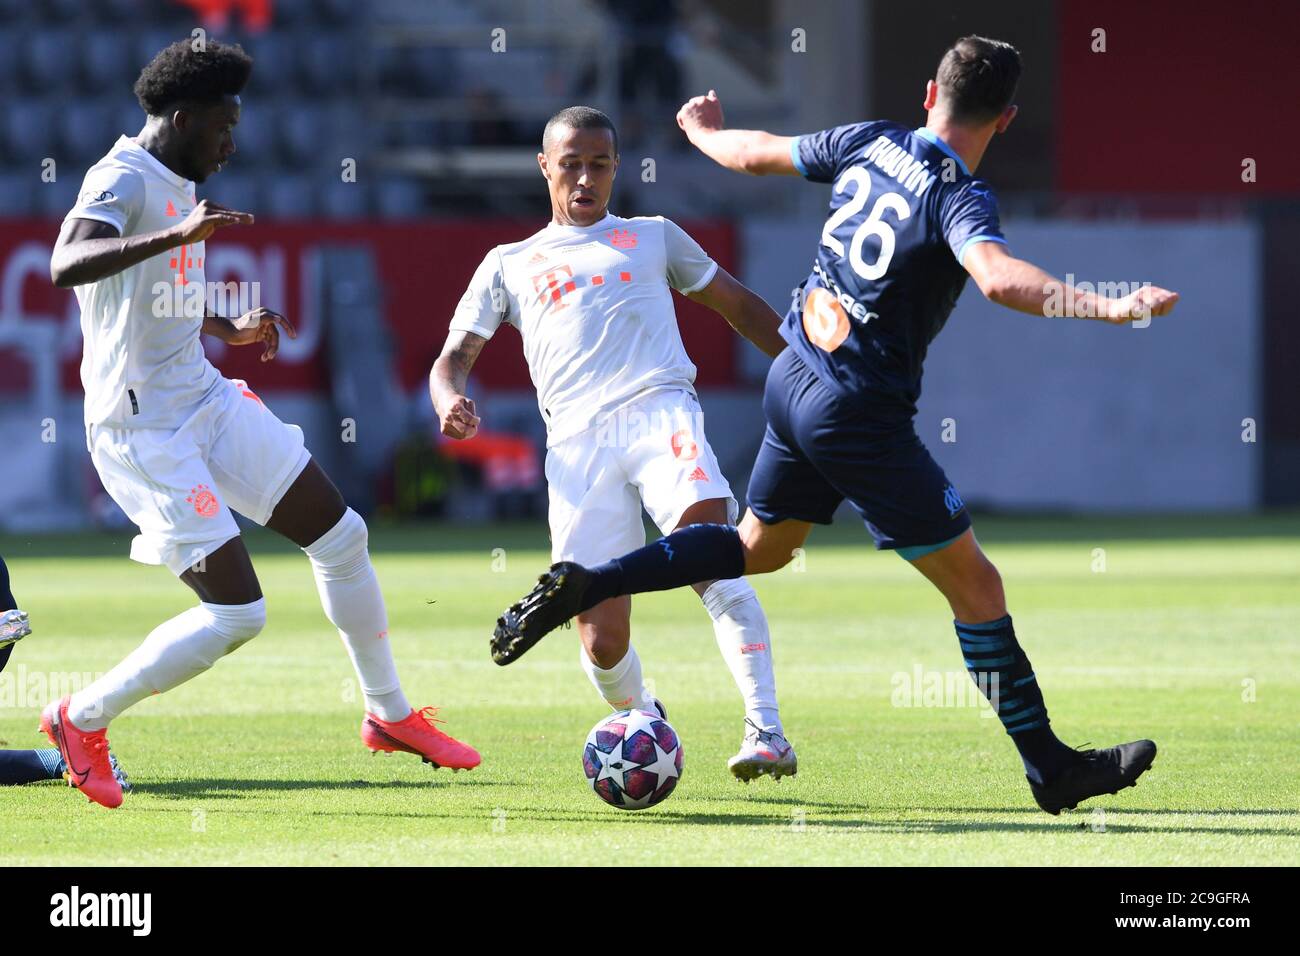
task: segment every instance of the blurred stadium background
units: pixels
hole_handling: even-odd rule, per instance
[[[81,438],[80,335],[75,297],[48,282],[49,250],[88,166],[144,120],[129,87],[154,52],[198,26],[256,57],[232,163],[199,193],[256,214],[256,226],[223,231],[209,243],[207,280],[260,282],[261,303],[288,313],[302,332],[269,366],[209,339],[209,356],[227,376],[246,378],[283,419],[303,425],[310,447],[359,510],[390,517],[431,516],[469,522],[544,514],[543,431],[515,332],[505,331],[484,351],[470,383],[488,431],[457,447],[440,440],[424,383],[455,303],[488,247],[528,236],[549,218],[547,197],[534,158],[545,117],[562,106],[585,102],[610,112],[621,129],[623,155],[614,212],[669,215],[781,312],[808,268],[830,187],[728,174],[688,148],[672,118],[684,97],[716,88],[732,124],[795,134],[877,115],[922,124],[922,91],[947,43],[972,31],[1015,42],[1025,58],[1019,117],[979,170],[1000,195],[1010,245],[1056,273],[1085,281],[1153,282],[1183,293],[1176,315],[1145,328],[1114,328],[1005,314],[969,289],[931,353],[917,429],[975,509],[1009,511],[1234,513],[1300,505],[1300,331],[1291,284],[1300,270],[1300,132],[1282,107],[1295,96],[1297,6],[1262,3],[1196,5],[1088,0],[802,2],[798,0],[382,0],[0,0],[0,442],[7,465],[0,487],[0,531],[74,530],[124,521],[100,488]],[[767,360],[712,314],[679,299],[683,336],[694,359],[710,437],[739,496],[763,428],[758,396]]]

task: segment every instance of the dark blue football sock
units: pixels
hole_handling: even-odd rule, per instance
[[[737,578],[744,574],[744,551],[736,528],[728,525],[702,523],[690,525],[636,551],[589,569],[591,580],[582,602],[582,610],[586,610],[609,598],[621,595],[673,589],[715,579]]]
[[[1078,753],[1058,739],[1051,730],[1046,707],[1029,660],[1016,639],[1011,617],[1008,615],[996,621],[974,624],[954,622],[967,668],[978,687],[996,710],[1003,725],[1017,747],[1028,777],[1036,783],[1045,783],[1079,757]]]
[[[61,778],[64,766],[58,750],[52,749],[40,750],[0,750],[0,785],[17,785]]]

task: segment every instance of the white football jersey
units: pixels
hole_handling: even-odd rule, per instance
[[[718,265],[678,225],[662,217],[623,218],[609,215],[589,227],[563,226],[552,223],[526,240],[493,248],[479,266],[455,311],[449,328],[490,338],[504,320],[520,330],[527,362],[551,445],[586,430],[618,407],[643,394],[665,388],[692,390],[696,370],[683,346],[669,288],[685,294],[704,288],[713,280]]]
[[[85,394],[85,423],[128,428],[175,428],[222,379],[206,358],[200,340],[206,293],[203,264],[205,246],[203,242],[173,248],[106,278],[76,287],[84,344],[80,372]],[[196,205],[194,183],[171,171],[132,139],[122,135],[111,151],[86,173],[76,204],[64,219],[91,219],[116,226],[124,237],[157,231],[179,224]]]

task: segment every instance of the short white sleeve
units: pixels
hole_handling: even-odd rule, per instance
[[[667,264],[667,278],[670,285],[680,293],[687,294],[697,291],[709,285],[719,267],[691,236],[670,220],[663,219]]]
[[[107,223],[117,228],[120,234],[126,235],[128,226],[143,208],[145,189],[143,179],[138,172],[125,166],[114,164],[94,167],[86,174],[75,205],[65,217],[64,222],[73,219],[86,219]]]
[[[502,322],[510,320],[510,303],[504,284],[501,259],[498,249],[493,247],[476,270],[467,289],[459,301],[450,324],[450,330],[471,332],[490,339]]]

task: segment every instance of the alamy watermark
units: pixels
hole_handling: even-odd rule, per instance
[[[71,694],[79,692],[101,677],[103,673],[29,670],[24,664],[19,664],[0,674],[0,709],[40,709],[53,700],[59,700]]]
[[[596,429],[596,446],[602,448],[629,448],[643,440],[659,438],[666,443],[676,458],[690,460],[699,456],[700,448],[695,437],[704,435],[702,410],[673,410],[657,409],[649,411],[635,408],[621,408],[603,419]]]
[[[1109,318],[1104,312],[1107,302],[1123,299],[1143,289],[1152,288],[1152,282],[1077,282],[1073,273],[1067,273],[1063,284],[1055,281],[1044,285],[1045,300],[1043,306],[1044,317]],[[1149,325],[1151,316],[1149,308],[1145,307],[1137,310],[1132,325],[1139,328]]]
[[[1000,672],[926,671],[918,662],[910,672],[894,672],[890,681],[893,688],[890,698],[891,706],[937,708],[942,707],[979,708],[981,717],[995,717],[1000,701]]]
[[[201,319],[207,314],[226,316],[243,316],[260,308],[260,281],[245,281],[213,282],[155,282],[151,289],[153,294],[152,313],[156,318],[184,318]]]

